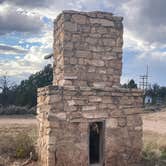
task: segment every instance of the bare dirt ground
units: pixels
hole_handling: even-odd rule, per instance
[[[142,114],[143,122],[143,130],[148,132],[152,132],[165,135],[166,133],[166,111],[162,111],[160,112],[150,113]],[[37,121],[35,117],[36,116],[29,116],[23,115],[25,116],[0,116],[0,128],[1,128],[5,126],[7,127],[8,126],[18,125],[18,126],[22,125],[21,126],[37,125]]]
[[[35,116],[29,116],[23,115],[21,116],[0,116],[0,126],[1,128],[4,124],[5,126],[8,125],[35,125],[37,124],[37,120],[36,120]]]
[[[18,115],[20,116],[0,116],[0,136],[7,135],[16,135],[14,134],[24,133],[22,132],[29,134],[27,133],[32,133],[33,131],[33,134],[37,135],[37,121],[35,117],[36,116],[28,116],[26,115],[22,116]]]
[[[153,151],[158,151],[166,147],[166,111],[160,111],[162,112],[148,113],[142,115],[143,119],[143,144],[144,149],[150,148],[152,152]]]

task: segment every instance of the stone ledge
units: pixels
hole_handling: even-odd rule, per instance
[[[127,89],[119,87],[98,87],[82,86],[62,86],[48,85],[50,86],[41,87],[43,88],[38,88],[38,92],[39,94],[41,93],[55,91],[65,90],[76,91],[76,90],[83,91],[97,91],[112,92],[128,93],[137,93],[141,95],[143,95],[143,91],[140,89]]]
[[[85,12],[81,12],[72,10],[64,10],[61,14],[60,13],[54,21],[54,23],[57,23],[61,18],[63,19],[62,23],[65,19],[64,20],[64,15],[74,15],[74,14],[78,16],[78,15],[83,16],[84,16],[95,19],[105,19],[115,21],[117,24],[117,22],[121,22],[123,21],[123,17],[119,16],[114,16],[113,13],[100,11]]]

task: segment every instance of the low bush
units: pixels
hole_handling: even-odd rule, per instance
[[[29,157],[30,152],[34,153],[35,151],[34,145],[32,140],[29,136],[24,134],[25,135],[21,135],[17,136],[17,138],[15,140],[15,156],[13,157],[20,158],[25,158]]]
[[[2,107],[1,105],[0,110],[0,115],[18,115],[31,114],[36,115],[36,107],[29,108],[28,106],[20,107],[22,106],[9,105],[11,106],[6,107]]]
[[[154,160],[158,158],[160,158],[158,157],[162,154],[161,153],[158,149],[154,148],[156,147],[156,145],[152,143],[148,143],[148,144],[144,146],[143,151],[142,153],[144,158],[148,160]]]
[[[157,146],[158,145],[151,142],[147,143],[149,144],[144,145],[143,151],[142,154],[142,165],[147,166],[165,166],[166,162],[165,164],[166,156],[166,148],[165,146],[163,147],[158,148]]]
[[[7,156],[11,158],[28,158],[30,154],[31,151],[35,157],[36,156],[35,149],[35,142],[29,135],[21,133],[17,135],[12,137],[13,136],[1,136],[0,147],[0,155],[3,156]]]
[[[161,154],[161,159],[166,160],[166,146],[162,146],[161,148],[160,146]]]

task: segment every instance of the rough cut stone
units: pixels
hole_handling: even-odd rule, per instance
[[[82,109],[83,111],[96,110],[96,106],[84,106]]]
[[[101,97],[94,96],[90,96],[89,99],[90,102],[101,102],[102,101]]]
[[[56,85],[73,85],[77,86],[88,85],[92,85],[98,82],[105,82],[105,86],[111,86],[119,84],[121,73],[121,64],[112,60],[117,60],[121,62],[123,60],[118,58],[122,58],[122,51],[123,37],[122,39],[123,31],[123,27],[117,29],[113,24],[120,24],[123,20],[116,18],[114,19],[115,16],[109,14],[101,13],[96,14],[95,11],[93,14],[91,13],[80,12],[76,13],[75,12],[71,13],[64,12],[58,18],[55,23],[55,30],[54,34],[56,39],[54,43],[54,58],[56,63],[55,72],[56,76],[53,82]],[[66,75],[70,76],[77,75],[77,80],[70,82],[66,83],[65,81],[61,81]],[[82,76],[83,73],[87,73],[90,72],[97,72],[93,78],[89,75],[85,76],[85,75]],[[92,65],[98,68],[91,71],[91,67]],[[116,73],[116,77],[112,77],[112,73]],[[64,66],[67,66],[70,65],[70,70]],[[100,75],[96,76],[98,72]],[[104,72],[109,70],[110,72]],[[106,74],[103,77],[102,74]],[[105,66],[105,71],[103,69]]]
[[[90,161],[89,148],[91,141],[89,138],[92,126],[100,136],[101,140],[100,145],[100,164],[96,162],[96,165],[107,166],[139,166],[140,164],[142,141],[142,120],[140,115],[142,103],[142,91],[135,89],[124,89],[120,87],[120,79],[122,67],[123,26],[121,17],[117,17],[110,13],[97,11],[93,12],[64,11],[56,18],[54,29],[54,56],[53,79],[53,85],[38,89],[37,110],[39,127],[38,150],[40,166],[87,166],[91,165]]]
[[[118,123],[117,119],[109,118],[111,119],[106,120],[106,128],[117,128],[118,127]]]
[[[95,66],[104,66],[104,61],[100,60],[93,60],[88,64],[91,64]]]
[[[86,16],[76,14],[72,16],[73,21],[75,21],[77,23],[82,24],[86,24]]]
[[[95,112],[92,112],[88,113],[83,113],[83,117],[87,119],[103,119],[104,117],[104,119],[108,117],[108,113],[104,112],[97,113]]]
[[[77,31],[77,25],[70,22],[65,22],[64,25],[64,29],[67,31],[73,32]]]
[[[90,22],[93,24],[97,24],[95,23],[100,24],[103,26],[114,26],[114,23],[111,21],[104,19],[98,19],[94,18],[96,19],[90,19]]]

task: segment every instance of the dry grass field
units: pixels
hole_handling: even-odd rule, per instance
[[[35,148],[34,147],[36,141],[37,135],[37,122],[34,116],[27,116],[23,115],[25,116],[0,116],[0,166],[22,166],[22,163],[26,162],[28,157],[29,157],[29,151],[30,151]],[[37,166],[37,164],[35,163],[30,163],[29,166]]]
[[[163,164],[160,164],[165,166],[166,164],[166,111],[164,110],[160,112],[159,112],[143,114],[143,135],[143,144],[144,142],[143,150],[146,154],[144,157],[148,158],[150,160],[154,160],[156,161],[162,159]],[[154,165],[161,165],[157,163],[157,164]],[[150,164],[149,166],[151,166]]]
[[[152,158],[157,155],[162,155],[160,154],[162,150],[162,149],[166,148],[166,111],[160,111],[162,112],[150,113],[142,114],[143,120],[143,128],[144,132],[143,135],[144,147],[144,151],[150,153]],[[8,140],[9,137],[14,137],[17,135],[25,134],[25,133],[35,140],[37,136],[37,121],[34,116],[1,116],[0,119],[0,153],[6,141],[6,144],[10,144],[10,139]],[[5,165],[5,160],[3,164],[1,163],[2,158],[0,155],[0,166],[15,166],[19,166],[19,162],[15,162],[15,164],[10,164],[8,163]],[[155,152],[153,153],[151,155],[151,152]],[[10,151],[10,147],[9,145],[9,149]],[[21,161],[22,162],[25,160]]]
[[[144,138],[143,136],[144,143],[145,145],[150,144],[152,144],[153,147],[157,149],[157,148],[166,147],[166,111],[162,111],[164,112],[159,112],[153,113],[143,114],[143,122]]]

